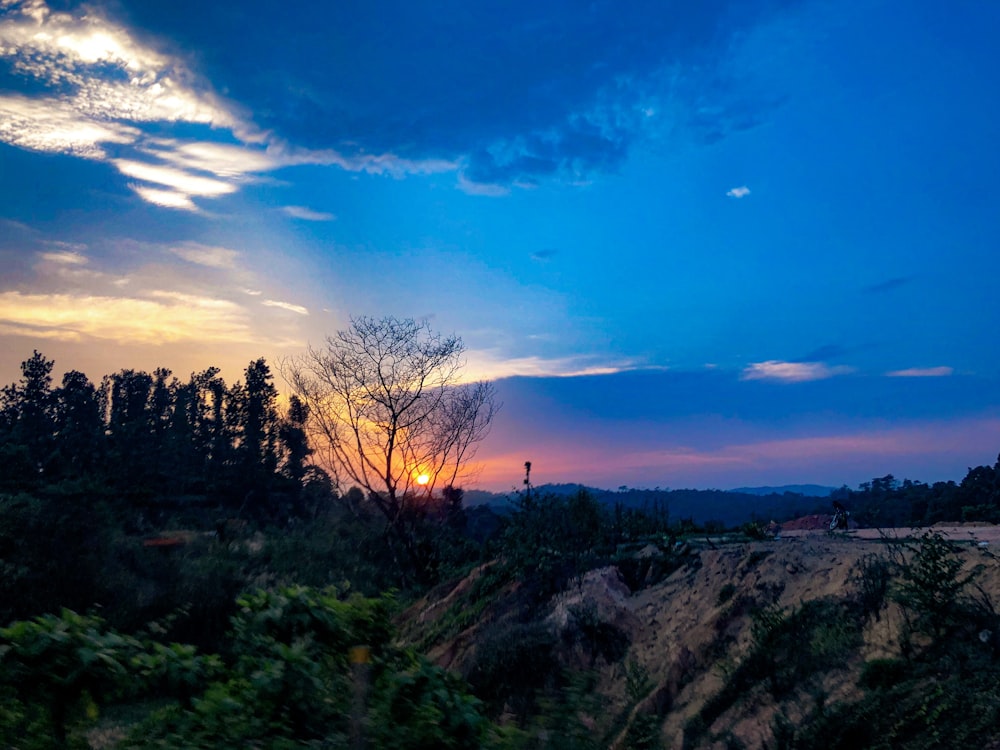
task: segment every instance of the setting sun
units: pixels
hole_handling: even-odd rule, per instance
[[[417,484],[422,486],[426,486],[430,481],[430,476],[425,473],[417,475],[416,480]]]

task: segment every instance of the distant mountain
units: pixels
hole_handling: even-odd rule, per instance
[[[779,521],[825,510],[827,504],[822,498],[828,497],[833,488],[806,485],[726,491],[722,490],[667,489],[631,489],[623,487],[616,491],[589,487],[578,484],[553,484],[533,487],[532,492],[538,497],[572,495],[584,489],[601,503],[610,506],[620,505],[627,508],[664,508],[672,519],[691,519],[697,523],[720,521],[730,527],[753,519]],[[479,490],[468,490],[464,498],[467,507],[487,505],[500,514],[512,508],[511,502],[515,497],[514,493],[495,493]],[[809,494],[797,488],[812,488]]]
[[[803,495],[809,497],[829,497],[837,488],[811,484],[792,484],[794,485],[747,487],[733,488],[730,492],[753,495],[763,496],[775,494],[780,495],[788,493]]]

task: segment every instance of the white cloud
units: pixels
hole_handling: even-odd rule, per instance
[[[300,315],[308,315],[309,313],[308,308],[290,303],[268,299],[261,302],[264,306],[280,308]]]
[[[479,350],[467,352],[467,366],[463,374],[463,379],[471,381],[521,376],[540,377],[572,377],[594,375],[604,375],[636,369],[640,365],[633,360],[595,363],[591,358],[577,357],[547,358],[534,356],[514,358],[502,356],[496,352]]]
[[[189,242],[176,247],[169,247],[170,251],[185,260],[192,263],[213,268],[226,269],[235,268],[239,252],[228,248],[203,245],[199,243]]]
[[[150,203],[164,207],[194,211],[198,211],[197,207],[190,198],[185,194],[169,190],[164,190],[145,187],[138,185],[130,184],[130,188],[134,190],[140,197]]]
[[[329,213],[316,211],[307,207],[301,206],[284,206],[281,210],[290,217],[308,221],[331,221],[336,219],[336,215]]]
[[[782,382],[805,382],[825,379],[852,372],[853,368],[845,366],[836,366],[832,367],[822,362],[790,362],[771,360],[748,365],[741,374],[741,380],[774,380]]]
[[[283,155],[272,148],[265,148],[255,145],[239,145],[201,141],[183,142],[176,139],[156,138],[143,143],[142,149],[145,154],[185,170],[193,170],[211,173],[221,178],[245,180],[248,175],[273,170],[287,165],[287,161]]]
[[[203,177],[170,167],[154,165],[130,160],[118,160],[113,162],[118,169],[125,175],[144,181],[172,188],[179,193],[188,196],[218,196],[234,192],[236,187],[220,180]]]
[[[738,199],[745,197],[751,193],[750,189],[746,185],[738,187],[729,190],[726,192],[726,196]]]
[[[63,265],[79,266],[88,263],[87,257],[75,251],[59,251],[55,252],[43,252],[39,253],[39,257],[45,262]]]
[[[885,374],[890,377],[942,377],[951,376],[954,371],[952,367],[946,366],[938,366],[940,367],[920,368],[911,368],[889,372]]]
[[[64,153],[90,159],[102,159],[107,156],[102,144],[127,144],[136,140],[140,133],[137,129],[120,123],[96,121],[83,115],[68,102],[50,98],[33,99],[18,95],[6,94],[0,96],[0,141],[21,148],[50,153]]]

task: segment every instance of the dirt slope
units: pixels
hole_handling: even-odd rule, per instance
[[[557,631],[566,624],[567,612],[584,604],[628,636],[630,644],[624,658],[610,663],[598,661],[602,716],[588,717],[612,747],[623,747],[626,730],[637,715],[654,714],[661,723],[663,747],[681,749],[685,724],[722,686],[726,675],[746,652],[751,640],[752,612],[774,604],[787,612],[809,601],[844,596],[855,589],[855,571],[859,558],[886,550],[878,535],[853,532],[834,534],[802,531],[771,540],[736,543],[694,542],[681,567],[660,583],[631,592],[613,567],[592,572],[551,603],[548,622]],[[822,676],[822,691],[829,701],[852,695],[863,660],[895,653],[899,613],[890,610],[864,630],[862,647],[857,656]],[[750,698],[721,713],[705,736],[728,732],[749,748],[764,748],[771,739],[771,723],[777,706],[766,698]],[[497,602],[468,620],[468,627],[429,646],[431,655],[444,665],[461,672],[475,652],[477,633],[489,622],[503,616],[502,593],[498,593]],[[979,583],[1000,600],[1000,569],[985,543],[1000,538],[1000,529],[962,528],[946,530],[951,539],[969,540],[963,546],[970,565],[986,563]],[[457,616],[444,614],[482,571],[418,605],[406,617],[412,622],[423,619],[423,626],[410,632],[427,634],[427,624],[436,618]],[[626,688],[628,664],[648,674],[648,689],[641,700],[631,700]],[[800,702],[807,697],[793,695],[780,709],[794,720]]]

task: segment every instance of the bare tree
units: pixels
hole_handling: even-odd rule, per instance
[[[461,383],[464,345],[458,336],[446,337],[432,331],[426,323],[409,319],[353,317],[349,327],[327,338],[324,348],[311,348],[304,356],[284,362],[282,371],[296,395],[308,405],[310,439],[316,456],[341,487],[352,482],[360,487],[385,516],[394,532],[412,554],[412,524],[438,488],[453,486],[465,473],[480,441],[486,436],[499,405],[490,382]]]

